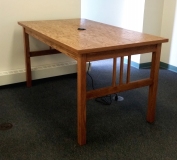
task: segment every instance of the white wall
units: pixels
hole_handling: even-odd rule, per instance
[[[24,51],[23,42],[22,27],[17,24],[18,21],[37,20],[57,19],[72,18],[80,18],[81,14],[81,0],[0,0],[0,44],[0,72],[3,71],[16,70],[14,69],[24,68]],[[32,58],[32,66],[56,63],[60,61],[70,60],[66,56],[62,55],[53,55],[49,56],[38,57]],[[47,48],[45,45],[33,39],[32,38],[31,43],[32,50]]]
[[[161,61],[170,65],[177,66],[177,47],[176,43],[177,39],[177,4],[176,0],[108,0],[82,0],[82,17],[129,29],[162,36],[162,37],[169,38],[169,42],[164,44],[163,43]],[[24,58],[23,41],[22,28],[17,23],[17,21],[28,20],[56,19],[67,18],[77,18],[81,16],[81,0],[64,0],[60,1],[56,0],[25,0],[0,0],[0,52],[1,57],[0,60],[0,84],[1,86],[2,75],[3,77],[2,71],[9,71],[19,69],[24,69]],[[70,59],[63,55],[54,55],[50,56],[37,57],[32,58],[32,66],[36,66],[45,65],[56,63],[63,61],[69,61]],[[48,47],[32,38],[31,43],[32,50],[35,50]],[[145,56],[136,56],[132,58],[134,62],[141,63],[148,62],[149,55]],[[13,79],[9,81],[13,82]]]
[[[161,32],[161,27],[162,23],[163,13],[164,0],[146,0],[145,3],[144,13],[143,28],[143,32],[146,33],[155,35],[160,36]]]
[[[158,36],[161,36],[161,28],[163,16],[163,12],[164,0],[146,0],[145,3],[144,13],[143,26],[143,32],[146,33]],[[140,63],[144,63],[152,61],[151,60],[151,54],[142,54],[140,58]]]
[[[137,31],[142,31],[142,32],[159,36],[166,38],[169,38],[169,42],[162,45],[162,51],[161,62],[163,62],[173,66],[177,66],[177,47],[176,43],[177,39],[177,4],[176,0],[108,0],[110,1],[104,0],[82,0],[82,6],[81,15],[82,17],[98,21],[117,26]],[[132,60],[137,63],[145,63],[151,61],[151,54],[145,54],[140,56],[132,56]]]
[[[117,0],[95,0],[81,0],[81,16],[82,18],[86,18],[92,20],[94,20],[100,22],[117,26],[120,25],[121,20],[120,20],[118,15],[117,17],[117,14],[121,14],[122,10],[123,11],[121,7],[123,5],[123,1]]]
[[[105,24],[110,24],[116,26],[137,31],[142,31],[143,21],[144,5],[144,0],[98,0],[96,1],[94,0],[82,0],[81,3],[81,14],[82,18],[86,18],[100,22],[107,23]]]
[[[163,20],[162,23],[161,36],[168,38],[169,38],[169,42],[162,47],[162,52],[161,61],[167,64],[169,64],[173,66],[177,67],[177,4],[176,0],[164,0]]]
[[[73,18],[80,17],[80,0],[72,0],[74,1],[66,0],[59,1],[57,0],[37,0],[39,1],[33,0],[15,0],[11,1],[7,0],[0,0],[0,17],[1,21],[0,26],[0,38],[1,36],[0,43],[0,56],[1,54],[0,63],[0,71],[24,67],[24,61],[23,40],[22,29],[17,23],[18,21],[29,20],[40,20],[67,18]],[[50,56],[50,58],[46,57],[45,58],[41,60],[41,58],[37,60],[38,62],[36,63],[42,63],[41,61],[45,61],[44,63],[50,63],[54,61],[56,61],[56,57],[54,57]],[[34,49],[44,47],[43,44],[32,42],[32,47],[33,51]]]
[[[136,31],[142,31],[143,26],[144,6],[145,0],[97,0],[82,0],[81,3],[81,17],[96,21],[101,22],[112,25]],[[140,59],[140,55],[134,55],[136,56],[132,56],[132,61],[139,63]]]

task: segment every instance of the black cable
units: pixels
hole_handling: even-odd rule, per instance
[[[97,102],[99,102],[105,105],[111,105],[112,103],[112,96],[111,95],[107,95],[103,97],[99,97],[94,100]]]
[[[111,105],[112,101],[112,96],[111,95],[107,95],[102,97],[98,97],[94,100],[97,102],[101,103],[105,105]],[[94,84],[93,78],[92,77],[89,73],[89,71],[91,63],[89,61],[87,72],[88,76],[91,78],[92,84],[92,89],[94,90],[95,89]]]
[[[93,79],[91,75],[89,73],[91,63],[89,61],[87,72],[88,76],[91,78],[92,84],[92,89],[94,90],[95,89]]]

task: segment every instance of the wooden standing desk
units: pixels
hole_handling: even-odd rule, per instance
[[[61,52],[71,57],[77,61],[77,127],[78,143],[82,145],[86,144],[86,101],[90,99],[114,93],[133,89],[146,86],[149,86],[149,93],[147,115],[147,121],[151,123],[155,121],[156,92],[157,94],[158,77],[161,48],[161,44],[168,41],[168,39],[124,29],[84,19],[68,19],[66,20],[57,20],[35,21],[27,21],[19,22],[17,23],[23,27],[24,37],[25,58],[26,64],[26,72],[27,86],[29,87],[32,85],[30,57],[56,53]],[[86,91],[86,62],[99,60],[113,58],[113,62],[112,85],[107,87],[90,91]],[[131,81],[130,78],[131,55],[148,53],[152,52],[152,57],[150,77],[148,78],[135,81]],[[32,36],[53,48],[52,49],[43,51],[30,52],[29,44],[29,35]],[[123,82],[123,70],[124,56],[128,56],[128,62],[126,82]],[[117,85],[116,80],[118,77],[116,73],[117,57],[120,57],[121,61],[120,65],[119,82]],[[78,26],[87,29],[85,30],[78,30]]]

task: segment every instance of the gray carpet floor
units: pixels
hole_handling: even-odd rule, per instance
[[[160,69],[157,101],[156,110],[156,121],[152,124],[146,123],[146,116],[148,92],[148,87],[141,88],[125,92],[118,93],[118,95],[124,97],[124,101],[117,102],[113,100],[111,105],[106,105],[96,102],[94,99],[87,102],[87,144],[83,146],[77,145],[76,120],[76,85],[77,75],[74,74],[33,81],[33,87],[27,88],[25,83],[14,84],[0,87],[0,124],[7,122],[12,123],[13,127],[8,130],[0,130],[0,160],[177,160],[177,73]],[[93,62],[90,74],[93,77],[94,87],[97,88],[111,84],[112,65],[110,60],[104,61]],[[149,76],[149,69],[138,69],[131,67],[131,80],[141,79]],[[89,76],[87,76],[87,84],[88,90],[92,88],[92,82]]]

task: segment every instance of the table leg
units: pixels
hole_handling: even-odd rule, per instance
[[[29,40],[29,36],[25,31],[25,29],[23,29],[24,39],[24,44],[25,58],[26,72],[26,81],[27,87],[31,87],[32,83],[31,80],[32,82],[31,78],[32,80],[31,72],[31,68],[30,53]]]
[[[147,121],[151,123],[154,122],[155,118],[156,101],[157,92],[158,82],[158,78],[160,62],[161,46],[161,44],[159,44],[158,43],[156,52],[153,52],[152,55],[152,59],[151,70],[150,77],[153,81],[152,85],[149,86],[149,91],[148,104],[147,117]]]
[[[81,55],[83,56],[78,57],[77,62],[77,127],[78,141],[79,145],[83,145],[86,144],[86,59],[85,55]]]

